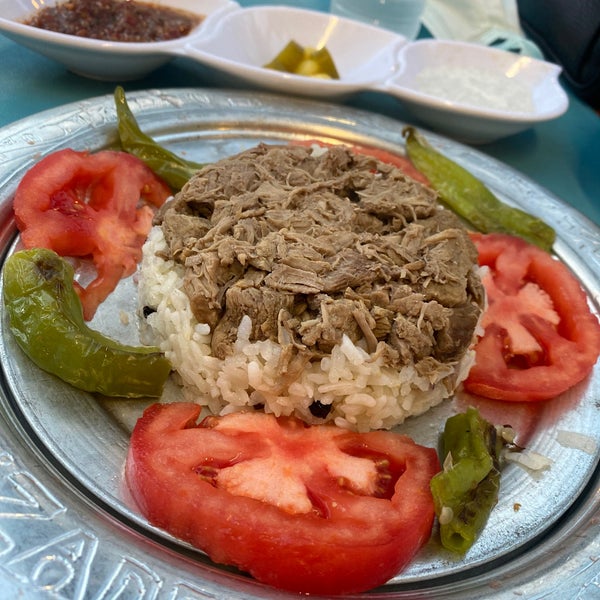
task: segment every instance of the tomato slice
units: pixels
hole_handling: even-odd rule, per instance
[[[77,290],[82,302],[85,319],[91,319],[100,303],[113,291],[120,279],[133,273],[141,257],[141,248],[150,229],[155,207],[160,206],[172,192],[140,159],[123,152],[104,151],[93,154],[65,149],[48,155],[26,173],[16,191],[13,206],[22,241],[26,248],[41,247],[50,248],[62,256],[92,258],[96,271],[96,278],[85,287],[78,286]]]
[[[533,401],[550,399],[562,393],[584,379],[591,371],[600,353],[600,326],[597,318],[590,310],[585,292],[566,266],[542,250],[518,238],[503,234],[471,234],[479,253],[479,264],[488,267],[489,272],[483,279],[488,298],[489,305],[483,317],[484,334],[476,346],[476,362],[463,385],[467,391],[489,398],[513,401]]]
[[[435,450],[417,445],[410,438],[389,432],[353,433],[334,426],[308,426],[293,418],[279,418],[262,413],[236,413],[221,417],[209,417],[196,426],[201,407],[192,403],[152,404],[139,419],[132,433],[126,467],[126,478],[134,498],[148,521],[205,551],[216,562],[233,565],[253,575],[257,580],[284,589],[307,593],[334,594],[359,592],[380,585],[400,571],[429,538],[435,513],[428,482],[440,468]]]
[[[393,165],[400,170],[406,175],[426,185],[431,185],[428,179],[422,172],[417,169],[413,163],[408,157],[399,155],[376,147],[352,144],[350,147],[354,153],[361,154],[368,156],[385,163]],[[294,140],[294,145],[310,146],[331,147],[335,144],[328,143],[313,139],[306,140]]]

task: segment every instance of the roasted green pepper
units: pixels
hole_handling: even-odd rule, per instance
[[[84,321],[81,303],[73,285],[74,272],[71,265],[51,250],[35,248],[16,252],[6,261],[3,272],[3,296],[11,330],[18,344],[34,363],[42,369],[83,390],[118,397],[159,397],[172,366],[156,347],[134,347],[121,344],[88,327]]]
[[[443,471],[433,477],[430,484],[436,511],[440,525],[440,533],[442,545],[449,550],[463,554],[471,547],[486,523],[492,508],[497,504],[500,481],[500,456],[504,443],[496,428],[481,417],[476,409],[470,407],[466,412],[452,416],[447,420],[441,442],[441,456],[444,466]]]
[[[407,154],[417,169],[428,178],[432,186],[438,193],[441,201],[476,229],[484,233],[499,232],[517,235],[547,251],[551,251],[555,238],[555,231],[540,219],[524,211],[506,204],[497,198],[483,183],[464,168],[435,150],[413,127],[406,127],[403,131],[406,141]]]
[[[180,190],[193,174],[205,165],[183,159],[160,145],[141,130],[133,114],[128,105],[123,88],[118,86],[114,93],[118,124],[118,132],[122,149],[127,152],[134,155],[143,161],[154,173],[160,177],[175,191]]]
[[[283,48],[273,60],[263,66],[265,68],[272,69],[299,75],[335,79],[339,79],[339,74],[330,53],[325,47],[319,48],[304,47],[292,40]]]

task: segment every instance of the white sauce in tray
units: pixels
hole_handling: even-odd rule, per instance
[[[530,90],[518,80],[505,76],[505,74],[472,67],[467,68],[457,67],[427,67],[417,74],[415,81],[415,86],[419,91],[448,101],[491,109],[514,112],[534,112],[534,106]]]

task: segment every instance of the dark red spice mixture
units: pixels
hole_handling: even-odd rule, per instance
[[[68,1],[45,7],[23,22],[28,25],[60,33],[108,41],[127,42],[153,42],[170,40],[185,36],[202,21],[203,17],[181,10],[148,3],[138,2],[131,0],[68,0]]]

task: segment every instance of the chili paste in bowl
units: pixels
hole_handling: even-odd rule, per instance
[[[0,32],[14,41],[66,66],[70,71],[89,78],[111,81],[127,81],[141,78],[172,60],[189,39],[202,34],[205,28],[210,27],[208,19],[240,6],[231,0],[160,0],[155,3],[117,0],[51,0],[34,8],[27,0],[0,0]]]
[[[120,0],[69,0],[50,6],[45,6],[23,20],[24,24],[64,34],[109,41],[122,42],[136,42],[140,43],[165,41],[179,38],[189,34],[203,19],[202,15],[153,3],[139,2],[135,0],[124,1]]]

